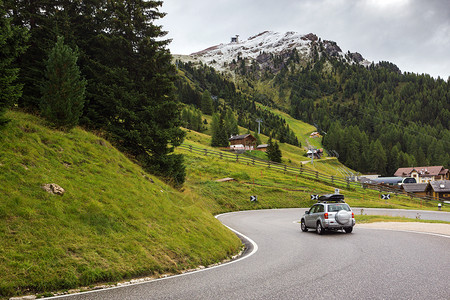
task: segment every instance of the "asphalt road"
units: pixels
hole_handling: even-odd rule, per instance
[[[441,236],[413,233],[360,228],[355,227],[353,233],[333,232],[320,236],[312,232],[302,233],[297,222],[305,209],[283,209],[242,212],[222,215],[218,217],[223,223],[249,237],[257,244],[257,251],[243,259],[233,263],[195,273],[118,288],[109,289],[70,296],[68,299],[266,299],[450,299],[450,259],[448,253],[450,246],[450,238]]]

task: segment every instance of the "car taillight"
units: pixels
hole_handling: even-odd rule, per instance
[[[354,218],[354,213],[352,211],[352,218]]]
[[[328,213],[324,213],[324,219],[328,219]]]

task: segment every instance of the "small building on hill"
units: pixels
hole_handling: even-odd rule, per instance
[[[437,181],[433,181],[429,182],[427,189],[427,191],[428,195],[437,198],[442,201],[446,200],[446,201],[450,200],[450,180],[441,180]]]
[[[254,137],[250,134],[246,134],[242,135],[238,135],[229,137],[230,147],[233,145],[243,145],[246,150],[253,150],[256,146],[256,138]]]
[[[268,147],[268,144],[261,144],[260,146],[259,144],[256,148],[256,149],[261,151],[266,152]]]
[[[311,149],[309,150],[308,150],[306,154],[307,154],[307,157],[312,158],[313,154],[314,156],[314,158],[320,159],[322,157],[323,153],[323,149]]]
[[[231,37],[231,43],[239,43],[239,35],[235,35],[234,37]]]
[[[449,170],[444,168],[443,166],[429,166],[425,167],[418,167],[400,168],[395,172],[394,176],[403,177],[412,177],[416,179],[417,183],[424,183],[441,180],[450,180],[450,175]]]
[[[419,196],[427,196],[427,193],[428,183],[405,183],[401,185],[401,189],[404,189],[406,192],[411,193],[417,194]]]
[[[318,138],[322,136],[318,133],[320,132],[313,132],[310,134],[310,138]]]

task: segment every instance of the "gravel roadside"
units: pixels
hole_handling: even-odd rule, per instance
[[[358,224],[355,225],[355,229],[360,228],[382,229],[407,231],[422,232],[437,234],[445,235],[450,237],[450,224],[434,223],[407,222],[374,222],[376,223]]]

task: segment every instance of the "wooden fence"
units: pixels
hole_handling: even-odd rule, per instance
[[[322,182],[328,183],[335,187],[344,187],[348,189],[355,188],[366,188],[379,191],[381,193],[391,193],[404,195],[409,197],[427,201],[440,201],[437,198],[428,196],[420,196],[413,193],[409,193],[401,189],[384,185],[363,183],[349,180],[349,179],[336,176],[332,176],[318,172],[319,171],[312,170],[302,165],[299,167],[294,167],[283,164],[243,155],[224,151],[217,151],[204,148],[201,148],[190,145],[182,144],[178,148],[197,154],[204,156],[210,156],[225,160],[231,160],[240,163],[246,164],[250,166],[261,166],[265,167],[288,174],[296,175]]]

